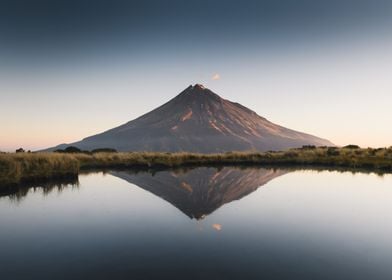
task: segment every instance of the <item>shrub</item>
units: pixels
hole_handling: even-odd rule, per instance
[[[377,151],[378,150],[374,149],[368,148],[367,151],[370,156],[375,156]]]
[[[80,153],[82,152],[79,148],[72,146],[70,146],[65,149],[64,150],[65,153]]]
[[[82,149],[81,151],[79,148],[72,146],[70,146],[64,149],[59,149],[54,151],[54,152],[61,153],[82,153]]]
[[[116,149],[108,148],[97,148],[99,149],[95,149],[90,152],[94,154],[95,153],[117,153],[117,150]]]
[[[316,146],[314,145],[304,145],[303,144],[302,149],[313,149],[311,150],[316,149]]]
[[[351,149],[359,149],[361,148],[357,145],[349,144],[351,145],[347,145],[342,148]]]
[[[338,148],[334,147],[329,147],[327,150],[327,155],[330,156],[339,156],[340,154],[340,150],[339,152]]]

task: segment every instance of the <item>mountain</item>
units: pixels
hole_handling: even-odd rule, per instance
[[[113,148],[119,151],[153,151],[176,152],[182,151],[208,153],[219,152],[253,150],[265,151],[270,150],[282,150],[306,145],[327,146],[334,145],[327,140],[279,126],[258,115],[253,111],[241,105],[222,98],[200,84],[196,84],[187,88],[168,102],[152,111],[136,119],[117,127],[74,143],[60,145],[48,150],[62,149],[68,146],[75,146],[84,150],[90,150],[100,148]]]
[[[242,198],[248,195],[267,183],[272,180],[287,173],[289,171],[257,168],[247,168],[243,169],[230,167],[225,167],[220,169],[209,167],[200,167],[183,172],[165,171],[160,171],[155,173],[143,172],[138,173],[122,171],[113,171],[109,173],[156,195],[167,201],[184,213],[190,218],[199,220],[212,213],[223,205]]]

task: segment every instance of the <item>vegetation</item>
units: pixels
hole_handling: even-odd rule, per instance
[[[54,152],[59,153],[80,153],[84,152],[82,150],[78,148],[73,146],[70,146],[64,149],[59,149],[54,151]],[[89,153],[88,151],[87,153]]]
[[[10,185],[15,184],[39,180],[44,180],[64,177],[77,176],[79,169],[79,162],[75,157],[53,153],[52,154],[38,153],[15,153],[13,154],[0,154],[0,186]]]
[[[47,153],[24,153],[0,154],[0,185],[21,183],[33,180],[43,180],[51,178],[59,178],[67,176],[77,176],[80,170],[97,169],[132,168],[149,168],[212,165],[223,165],[296,166],[346,168],[362,169],[380,172],[392,172],[392,148],[364,149],[350,145],[342,148],[305,146],[303,148],[277,152],[232,152],[217,154],[176,153],[133,152],[123,153],[108,151],[81,153],[83,152]]]
[[[98,148],[100,149],[95,149],[90,152],[94,154],[95,153],[117,153],[117,150],[116,149],[108,148]]]
[[[73,146],[70,146],[64,149],[58,149],[53,152],[60,153],[68,153],[73,154],[77,153],[90,154],[90,155],[96,153],[117,153],[117,151],[116,149],[108,148],[103,148],[95,149],[91,151],[85,151]]]
[[[353,145],[352,144],[345,146],[342,148],[349,149],[359,149],[361,148],[357,145]]]

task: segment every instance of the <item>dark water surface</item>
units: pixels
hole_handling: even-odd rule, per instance
[[[47,186],[0,197],[0,279],[218,279],[392,279],[392,176],[330,172],[273,170],[269,169],[198,168],[186,171],[164,171],[153,173],[111,172],[107,174],[98,173],[80,176],[78,185]]]

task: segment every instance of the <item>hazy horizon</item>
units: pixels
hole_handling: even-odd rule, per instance
[[[335,1],[275,1],[269,0],[253,1],[170,1],[163,3],[157,0],[141,1],[106,0],[34,1],[5,1],[0,12],[0,101],[0,151],[12,151],[20,147],[33,150],[41,149],[63,143],[70,143],[125,123],[165,103],[191,84],[201,83],[225,99],[240,103],[271,121],[280,125],[328,139],[337,145],[357,144],[364,147],[383,147],[392,145],[392,132],[389,128],[389,122],[392,118],[392,86],[389,75],[392,69],[392,4],[388,1],[353,0]]]

